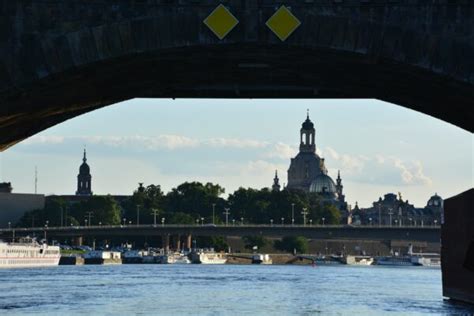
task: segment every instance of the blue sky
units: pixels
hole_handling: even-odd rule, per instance
[[[357,200],[361,206],[368,206],[386,192],[402,192],[403,198],[422,207],[435,191],[443,197],[449,197],[473,186],[473,156],[474,148],[472,134],[447,123],[417,112],[376,100],[284,100],[134,99],[91,112],[49,129],[24,141],[0,154],[0,180],[12,182],[15,192],[34,192],[34,167],[38,166],[38,192],[46,194],[73,194],[83,149],[86,145],[93,178],[92,188],[95,194],[131,194],[139,182],[158,184],[166,191],[185,181],[217,182],[226,188],[228,194],[240,186],[259,188],[271,185],[274,171],[278,169],[282,183],[287,183],[286,174],[290,160],[297,152],[300,128],[308,108],[316,129],[316,145],[320,154],[325,157],[330,176],[336,178],[337,170],[341,170],[346,198],[352,206]]]

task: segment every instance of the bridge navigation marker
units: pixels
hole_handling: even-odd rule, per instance
[[[220,40],[224,39],[229,32],[239,23],[238,19],[223,5],[221,4],[215,8],[203,22]]]
[[[295,17],[288,8],[282,5],[267,21],[266,24],[269,29],[282,41],[285,41],[301,24],[298,18]]]

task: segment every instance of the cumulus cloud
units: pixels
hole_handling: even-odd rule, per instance
[[[270,147],[270,149],[264,156],[264,157],[269,158],[276,158],[281,159],[288,160],[296,155],[297,151],[297,148],[281,142],[279,142]]]
[[[409,163],[403,161],[398,158],[394,157],[389,157],[393,162],[394,166],[399,169],[401,173],[400,175],[403,183],[408,184],[412,184],[431,185],[433,180],[424,174],[423,169],[423,164],[419,161],[407,162]]]
[[[351,179],[360,182],[366,182],[383,184],[390,183],[394,184],[431,186],[432,182],[431,178],[424,173],[423,164],[419,161],[415,160],[411,161],[406,161],[398,157],[392,156],[385,156],[381,154],[377,154],[373,157],[362,155],[353,155],[337,152],[334,148],[326,147],[323,152],[327,153],[329,162],[327,164],[331,166],[331,170],[335,170],[334,165],[342,170],[344,176],[348,176]]]

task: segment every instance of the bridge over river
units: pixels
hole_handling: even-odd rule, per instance
[[[373,226],[349,226],[315,225],[311,226],[289,225],[240,225],[236,226],[212,225],[128,225],[106,226],[99,226],[44,227],[0,229],[0,237],[7,239],[16,236],[36,235],[51,238],[101,238],[106,239],[120,237],[146,237],[159,236],[163,237],[178,236],[188,236],[189,241],[192,236],[232,236],[236,237],[251,236],[257,236],[279,238],[286,236],[303,236],[311,239],[364,240],[390,240],[432,242],[436,243],[440,241],[440,227],[400,226],[385,227]]]

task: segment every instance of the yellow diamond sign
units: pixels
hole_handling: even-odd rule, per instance
[[[239,22],[237,19],[224,5],[220,4],[203,22],[221,41]]]
[[[301,23],[291,12],[287,7],[281,6],[275,13],[274,15],[270,17],[266,23],[267,27],[282,41],[284,41],[299,27]]]

